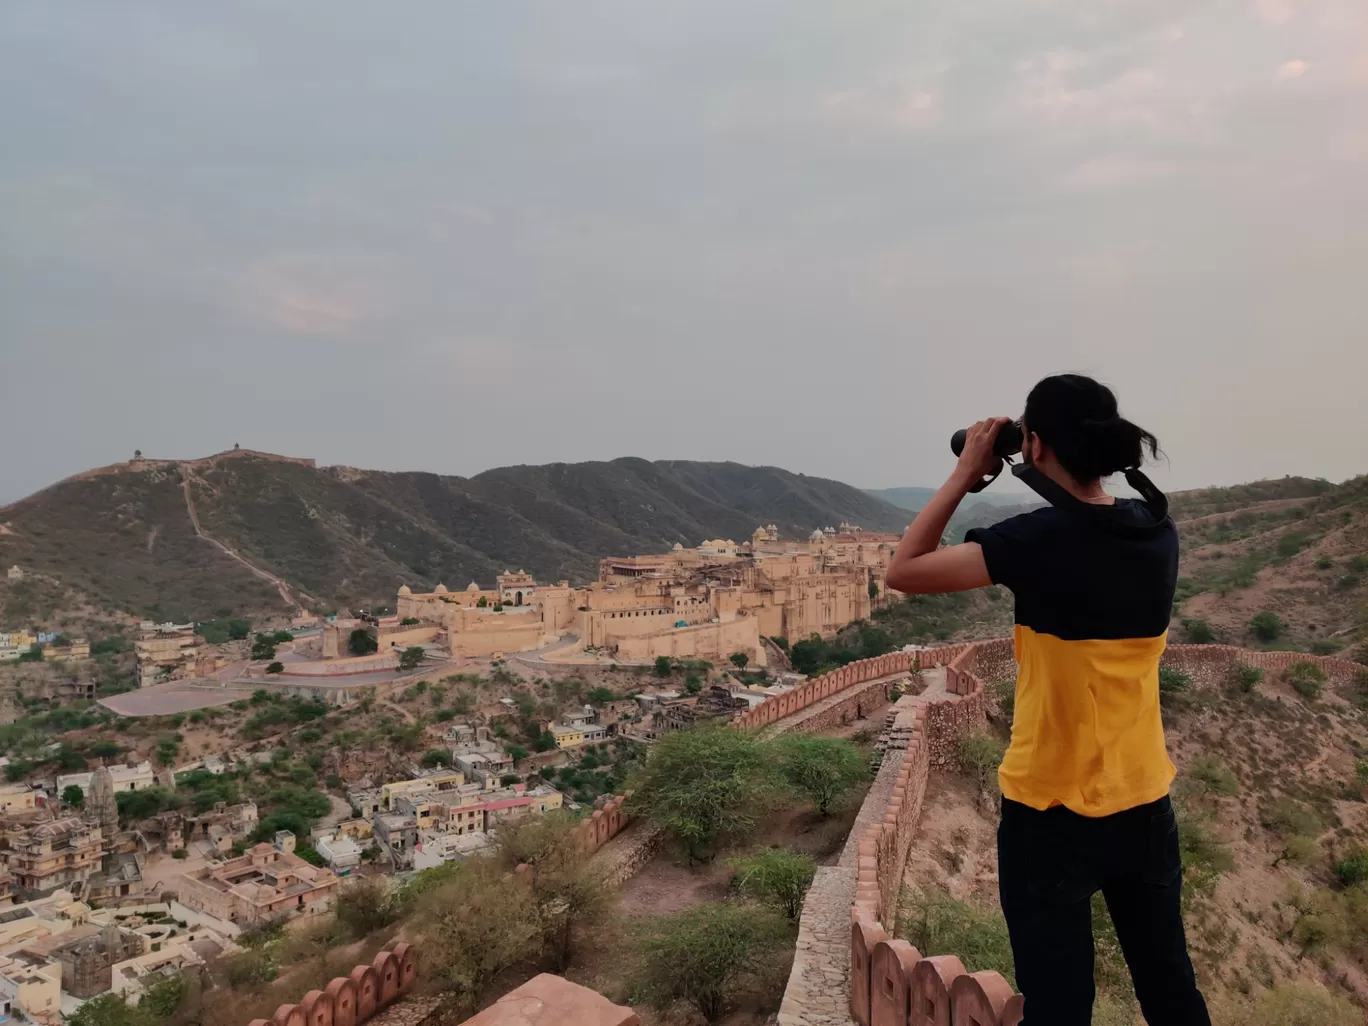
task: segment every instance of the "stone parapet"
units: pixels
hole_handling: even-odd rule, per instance
[[[1286,672],[1295,663],[1309,663],[1321,670],[1330,682],[1338,684],[1349,682],[1365,671],[1363,664],[1332,656],[1317,656],[1299,652],[1250,650],[1226,645],[1179,644],[1168,646],[1162,658],[1162,664],[1190,674],[1198,686],[1208,686],[1222,683],[1233,664],[1242,663],[1274,674]]]
[[[357,965],[348,976],[335,978],[322,990],[309,991],[298,1004],[282,1004],[269,1019],[254,1019],[249,1026],[359,1026],[409,992],[416,979],[418,968],[417,952],[410,944],[399,943],[390,951],[380,951],[370,965]]]

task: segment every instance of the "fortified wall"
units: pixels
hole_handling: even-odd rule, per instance
[[[336,977],[322,990],[311,990],[298,1004],[282,1004],[269,1019],[254,1019],[249,1026],[359,1026],[409,992],[416,979],[418,967],[417,953],[411,945],[399,942],[391,951],[380,951],[370,965],[358,965],[346,977]]]

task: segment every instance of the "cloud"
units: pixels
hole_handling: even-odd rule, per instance
[[[1296,59],[1285,62],[1278,69],[1276,75],[1279,81],[1291,81],[1301,77],[1309,70],[1309,65],[1305,60]]]
[[[1291,21],[1298,13],[1298,0],[1255,0],[1253,7],[1255,17],[1261,22],[1267,25],[1280,25]]]
[[[304,335],[316,335],[336,337],[348,334],[360,320],[360,311],[335,299],[293,291],[286,291],[271,298],[262,311],[269,322],[292,333]]]

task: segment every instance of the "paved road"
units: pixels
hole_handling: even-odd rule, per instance
[[[226,686],[218,682],[210,682],[197,686],[188,681],[171,681],[99,699],[99,704],[121,716],[138,717],[168,715],[224,705],[249,697],[252,687]]]

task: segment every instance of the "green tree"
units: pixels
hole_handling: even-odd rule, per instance
[[[779,908],[790,921],[797,922],[802,910],[804,897],[815,876],[816,864],[812,857],[777,848],[770,848],[730,860],[730,865],[736,873],[735,885],[740,892]]]
[[[445,749],[432,749],[425,752],[421,758],[420,763],[425,767],[435,767],[439,766],[448,767],[452,764],[452,757],[451,752]]]
[[[66,1021],[69,1026],[157,1026],[159,1019],[148,1009],[128,1004],[120,994],[104,993],[87,1001]]]
[[[276,643],[271,637],[263,633],[259,633],[254,640],[251,650],[251,660],[274,660],[276,652]]]
[[[643,955],[635,983],[638,990],[653,1007],[664,1010],[681,1001],[695,1008],[709,1024],[720,1021],[727,999],[742,983],[765,978],[775,973],[780,952],[792,943],[790,928],[782,916],[762,907],[734,901],[701,905],[678,914],[656,918],[643,939]]]
[[[426,656],[425,650],[420,646],[409,646],[401,654],[399,660],[399,668],[402,670],[411,670],[416,668],[423,662]]]
[[[612,690],[606,687],[598,686],[589,690],[586,697],[589,704],[600,708],[606,704],[615,700],[616,696]]]
[[[168,1019],[177,1011],[186,993],[187,983],[183,975],[177,974],[160,979],[147,987],[138,1003],[139,1010],[145,1010],[158,1020]]]
[[[791,733],[780,737],[776,743],[779,770],[785,780],[825,816],[869,777],[868,761],[849,740],[823,737],[811,734]]]
[[[656,675],[663,678],[671,676],[672,670],[672,663],[668,656],[661,655],[656,658],[654,665],[654,670]]]
[[[746,652],[738,651],[731,654],[729,658],[730,662],[739,670],[744,670],[749,662],[749,656]]]
[[[83,807],[84,801],[84,793],[81,787],[72,783],[64,788],[61,795],[61,800],[65,803],[75,808],[79,808]]]
[[[387,879],[382,877],[362,877],[348,884],[343,888],[335,907],[336,920],[353,939],[359,940],[393,923],[401,913],[396,893],[392,890]]]
[[[412,626],[417,625],[421,622],[418,618],[412,617],[405,617],[400,622],[402,626]]]
[[[284,667],[283,663],[278,661],[274,661],[267,666],[266,671],[269,674],[278,674],[283,673]]]
[[[368,630],[364,628],[356,628],[351,632],[348,642],[348,650],[355,656],[362,656],[378,652],[378,643],[374,635]]]
[[[539,946],[541,928],[531,887],[510,886],[503,867],[490,859],[472,859],[459,866],[443,883],[422,895],[420,917],[414,927],[423,940],[424,976],[453,995],[453,1003],[463,1011],[473,1010],[501,972],[522,961]]]
[[[879,587],[877,581],[871,580],[868,585],[868,593],[871,604],[877,601],[879,597]]]
[[[271,640],[277,644],[283,644],[293,642],[295,639],[293,634],[287,630],[278,630],[271,635]]]
[[[1270,611],[1264,611],[1255,615],[1250,622],[1250,630],[1257,639],[1266,643],[1272,642],[1282,635],[1286,625],[1277,614]]]
[[[690,862],[708,861],[715,856],[718,843],[745,839],[757,829],[776,795],[776,777],[768,748],[754,733],[725,726],[703,726],[665,734],[651,749],[636,789],[628,801],[633,811],[663,828],[682,847]]]
[[[501,856],[510,871],[520,864],[531,868],[531,889],[544,948],[555,971],[562,972],[570,963],[576,938],[604,919],[612,907],[614,891],[610,881],[580,840],[576,821],[564,812],[503,824],[497,832]]]

